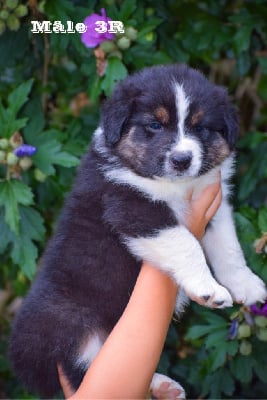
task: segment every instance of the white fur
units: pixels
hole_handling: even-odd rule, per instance
[[[168,383],[169,384],[168,388],[164,394],[165,394],[164,398],[173,399],[173,395],[169,395],[169,397],[167,392],[176,389],[180,391],[179,397],[178,395],[176,400],[181,399],[185,399],[186,397],[185,391],[181,385],[167,376],[157,373],[153,374],[153,378],[150,386],[153,396],[156,396],[157,392],[160,388],[162,384]]]
[[[121,184],[128,185],[135,188],[151,200],[154,201],[165,201],[174,212],[182,223],[183,222],[187,208],[186,201],[185,201],[187,193],[191,190],[193,190],[193,198],[198,197],[202,190],[208,185],[216,181],[219,168],[215,168],[206,174],[196,178],[183,178],[179,177],[174,179],[155,177],[152,179],[139,176],[131,170],[127,168],[110,168],[105,170],[105,177],[109,180]],[[223,186],[223,194],[225,198],[229,193],[229,188],[226,182],[232,174],[233,156],[231,156],[224,161],[221,167],[221,171]]]
[[[246,262],[240,245],[237,238],[230,206],[224,200],[213,220],[212,225],[207,231],[202,241],[205,252],[209,260],[218,281],[229,290],[235,301],[248,305],[260,301],[264,301],[267,295],[264,283],[246,266]]]
[[[217,280],[229,290],[235,301],[251,304],[265,299],[266,295],[264,284],[258,277],[251,272],[247,266],[239,243],[236,234],[230,207],[226,201],[231,188],[227,182],[232,175],[234,164],[234,154],[226,158],[221,167],[215,168],[204,175],[196,178],[188,177],[179,177],[171,179],[156,177],[152,179],[139,176],[129,169],[116,166],[115,159],[110,159],[109,151],[106,147],[102,128],[98,128],[95,134],[97,149],[112,163],[107,167],[103,167],[103,172],[108,180],[134,188],[153,201],[165,201],[175,214],[180,223],[184,223],[187,211],[186,196],[189,190],[193,190],[193,198],[197,197],[206,186],[216,181],[217,173],[221,169],[222,182],[223,202],[212,222],[212,227],[207,230],[202,242],[206,255],[210,262]],[[184,227],[180,226],[171,231],[159,231],[156,236],[135,239],[127,238],[127,245],[136,256],[150,261],[176,279],[177,283],[183,286],[187,295],[192,298],[204,295],[211,295],[211,299],[205,305],[212,305],[213,301],[225,300],[224,306],[231,304],[231,298],[228,292],[216,283],[209,272],[202,250],[192,235]],[[182,294],[177,302],[177,312],[181,311],[185,302]],[[183,108],[180,104],[180,114],[186,115],[186,100]]]
[[[232,300],[230,295],[227,290],[218,284],[212,276],[206,262],[203,252],[199,243],[191,233],[183,226],[179,226],[172,228],[168,228],[161,230],[153,236],[149,237],[132,238],[130,237],[124,239],[132,254],[141,259],[144,259],[173,277],[177,284],[182,287],[190,298],[194,297],[201,298],[208,295],[210,298],[210,305],[214,302],[224,302],[224,306],[232,306]]]
[[[174,86],[174,92],[176,101],[176,105],[178,122],[178,133],[176,142],[171,149],[170,154],[173,152],[185,152],[192,151],[192,161],[190,167],[182,173],[185,176],[197,176],[201,166],[202,160],[202,152],[201,147],[198,141],[190,137],[186,136],[185,123],[186,118],[188,114],[189,109],[190,99],[187,97],[182,85],[175,83]],[[171,163],[168,163],[168,156],[167,159],[166,165],[167,173],[170,168]]]
[[[109,165],[110,164],[116,165],[118,162],[118,160],[116,156],[111,155],[110,151],[106,145],[106,141],[103,129],[100,125],[95,131],[93,137],[94,146],[95,148],[98,152],[100,154],[107,159]]]
[[[223,200],[222,204],[212,222],[212,227],[208,229],[203,241],[204,249],[219,282],[229,290],[235,300],[249,304],[264,300],[266,293],[263,282],[246,267],[246,263],[239,243],[236,234],[230,207],[226,201],[231,188],[226,182],[232,174],[234,159],[232,155],[223,162],[221,167]],[[193,237],[182,233],[185,228],[180,226],[176,228],[176,233],[159,231],[158,236],[149,238],[128,239],[128,244],[136,256],[146,259],[173,276],[191,298],[197,297],[199,283],[194,283],[195,275],[208,269],[201,250],[197,248]],[[188,191],[193,189],[195,199],[205,187],[216,180],[218,167],[208,173],[197,178],[180,178],[174,179],[156,178],[152,179],[141,177],[130,170],[125,168],[115,168],[105,172],[107,179],[134,187],[153,201],[165,201],[174,212],[181,224],[185,220],[187,209],[185,198]],[[206,289],[207,293],[216,291],[215,301],[225,296],[225,306],[231,304],[228,293],[222,294],[221,289],[215,288],[209,277],[206,285],[204,281],[204,274],[203,276],[201,292]],[[177,312],[181,311],[183,301],[177,301]],[[156,251],[163,248],[161,258]],[[190,283],[184,284],[184,279]],[[154,259],[154,250],[157,254]],[[194,265],[198,262],[198,268]],[[161,263],[156,263],[161,259]]]
[[[179,83],[174,83],[174,91],[176,103],[177,116],[178,120],[178,132],[180,137],[182,138],[185,134],[185,122],[188,112],[190,102],[188,97],[187,97],[182,85],[178,84]]]
[[[76,361],[76,364],[81,367],[85,370],[88,369],[88,368],[97,355],[100,350],[102,346],[104,341],[101,338],[96,332],[95,334],[91,334],[87,340],[82,346],[80,349],[78,357]]]

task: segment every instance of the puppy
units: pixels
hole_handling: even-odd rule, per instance
[[[146,260],[172,277],[181,288],[175,312],[181,312],[187,296],[209,307],[229,307],[234,302],[249,304],[266,299],[265,285],[247,266],[236,235],[230,207],[227,199],[230,191],[228,181],[233,171],[235,145],[238,133],[238,118],[224,88],[213,85],[200,73],[183,65],[169,65],[148,68],[121,81],[103,107],[100,126],[95,132],[92,144],[82,163],[72,191],[67,199],[55,233],[42,259],[40,271],[15,320],[10,342],[10,358],[15,372],[28,389],[44,397],[56,396],[60,388],[57,371],[57,362],[61,365],[74,390],[78,387],[87,369],[126,307],[137,278],[142,260]],[[191,189],[196,197],[206,186],[215,181],[219,169],[222,175],[223,202],[209,226],[200,244],[184,225],[187,210],[186,194]],[[152,390],[157,388],[163,380],[171,382],[169,378],[155,375],[152,384]],[[171,388],[180,388],[179,384],[172,382]],[[214,277],[207,264],[207,259],[213,269]]]

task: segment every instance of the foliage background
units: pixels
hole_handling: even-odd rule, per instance
[[[185,62],[201,70],[213,81],[227,86],[240,111],[241,129],[238,150],[236,185],[233,200],[239,237],[247,259],[252,268],[267,282],[266,250],[267,214],[266,207],[267,191],[267,2],[263,0],[206,0],[164,0],[105,0],[101,1],[69,0],[19,2],[27,7],[27,15],[18,17],[18,23],[9,23],[0,37],[0,138],[10,139],[19,130],[25,143],[36,146],[38,150],[26,169],[0,163],[0,398],[35,398],[21,388],[9,368],[6,352],[6,347],[10,323],[21,299],[27,291],[38,266],[38,260],[53,229],[59,211],[75,174],[75,170],[97,124],[101,102],[110,92],[115,82],[130,73],[146,66],[162,63]],[[266,317],[255,324],[254,314],[243,308],[211,312],[194,304],[180,322],[171,325],[159,369],[182,382],[190,398],[266,398],[267,386]],[[111,50],[103,47],[100,53],[85,47],[81,42],[79,34],[31,34],[30,20],[54,20],[81,22],[92,12],[99,12],[104,6],[110,18],[123,21],[125,26],[135,28],[137,36],[132,32],[131,41],[115,39],[116,48]],[[227,339],[234,319],[240,326],[231,341]],[[9,0],[0,0],[0,12],[7,8]],[[12,150],[9,143],[8,149],[2,149],[5,155]]]

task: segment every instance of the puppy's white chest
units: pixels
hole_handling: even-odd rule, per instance
[[[166,202],[173,211],[175,215],[180,222],[183,222],[188,207],[187,204],[187,197],[191,190],[193,193],[192,199],[197,198],[203,189],[208,185],[216,181],[217,179],[217,171],[214,169],[204,176],[196,177],[198,178],[176,179],[171,180],[166,178],[156,177],[152,179],[139,176],[134,173],[130,170],[125,168],[116,168],[106,171],[105,170],[105,175],[108,180],[114,181],[120,184],[126,184],[133,188],[135,188],[151,200],[155,202],[162,201]]]
[[[167,181],[163,179],[158,179],[160,186],[158,191],[153,193],[155,199],[158,200],[165,201],[168,205],[173,211],[175,215],[180,222],[184,222],[185,217],[188,210],[188,199],[187,201],[189,195],[194,199],[198,197],[205,187],[212,183],[216,181],[216,172],[212,170],[212,173],[207,174],[207,175],[192,179],[182,180]]]

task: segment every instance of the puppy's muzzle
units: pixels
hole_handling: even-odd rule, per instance
[[[192,161],[193,156],[191,151],[177,151],[170,154],[170,161],[172,168],[179,172],[183,172],[187,170],[190,166]]]

